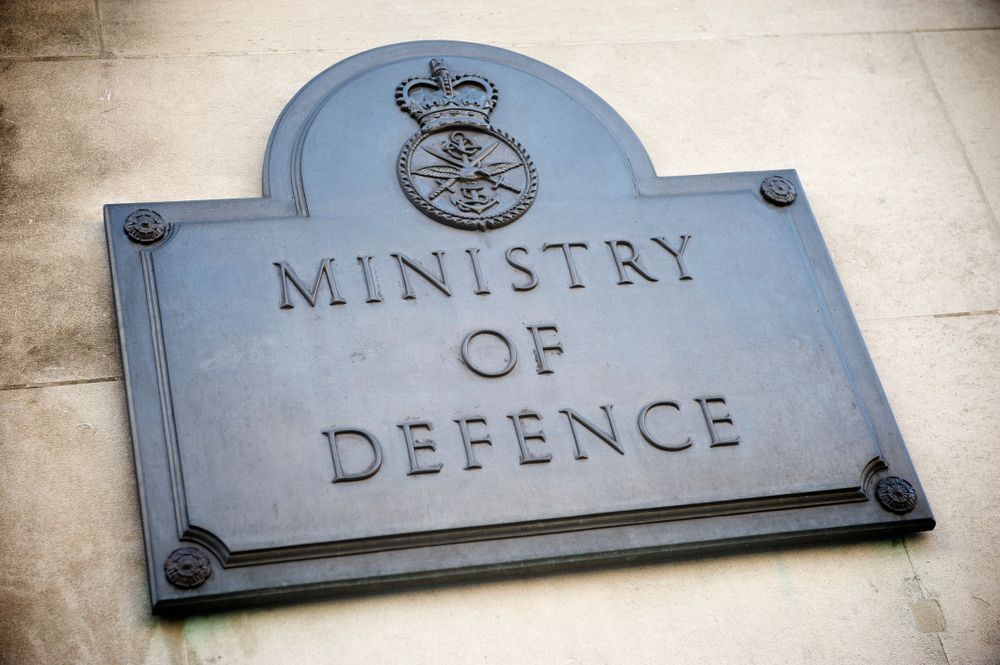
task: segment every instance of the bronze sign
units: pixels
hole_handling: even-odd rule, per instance
[[[436,580],[745,547],[749,544],[927,530],[935,524],[796,174],[790,170],[659,178],[635,135],[603,101],[578,83],[539,62],[492,47],[452,42],[419,42],[382,48],[346,60],[317,76],[290,102],[274,128],[265,158],[263,197],[251,200],[117,204],[105,209],[138,473],[154,612],[189,611]]]

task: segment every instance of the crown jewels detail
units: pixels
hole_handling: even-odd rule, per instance
[[[484,77],[472,74],[452,75],[442,59],[432,59],[430,63],[431,77],[413,77],[402,82],[396,89],[396,100],[402,110],[410,114],[420,125],[422,130],[427,131],[452,124],[472,125],[485,127],[489,125],[489,116],[498,101],[498,92],[496,86]]]

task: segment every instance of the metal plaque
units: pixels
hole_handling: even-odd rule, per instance
[[[267,146],[261,199],[117,204],[105,208],[154,612],[189,611],[451,579],[801,540],[931,529],[935,524],[797,176],[789,170],[660,178],[625,121],[587,88],[537,61],[497,48],[455,42],[417,42],[381,48],[345,60],[310,81],[282,111]]]

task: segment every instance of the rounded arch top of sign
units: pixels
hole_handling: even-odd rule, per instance
[[[643,181],[656,179],[649,158],[635,134],[615,111],[581,83],[538,61],[503,49],[464,42],[422,41],[382,47],[351,57],[322,72],[296,94],[281,114],[271,134],[265,158],[263,180],[264,196],[293,202],[301,215],[359,214],[430,219],[455,229],[487,231],[510,225],[535,211],[567,202],[635,198]]]

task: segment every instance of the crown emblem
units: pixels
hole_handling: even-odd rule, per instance
[[[402,110],[410,114],[425,131],[448,125],[459,124],[481,126],[489,126],[489,115],[495,106],[498,98],[498,92],[495,85],[484,77],[472,74],[452,75],[442,59],[432,59],[430,63],[431,77],[413,77],[402,82],[396,89],[396,100]]]
[[[403,192],[415,207],[432,219],[459,229],[486,231],[510,224],[526,212],[534,200],[537,189],[535,166],[524,147],[510,135],[490,124],[489,117],[498,100],[497,88],[491,81],[481,75],[467,74],[452,76],[442,59],[431,59],[430,64],[431,77],[413,77],[402,82],[396,89],[396,100],[401,110],[411,115],[421,127],[403,146],[397,164],[397,172]]]

